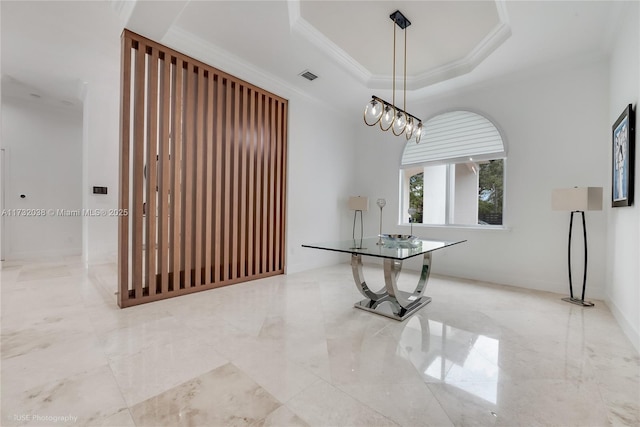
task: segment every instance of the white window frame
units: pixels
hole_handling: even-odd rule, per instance
[[[413,223],[417,227],[440,227],[494,229],[507,229],[506,222],[506,208],[507,144],[504,134],[494,121],[485,114],[465,109],[457,109],[436,114],[430,119],[425,122],[425,134],[421,143],[426,143],[425,136],[428,132],[428,125],[430,120],[451,113],[462,112],[477,115],[489,122],[496,130],[501,140],[503,149],[492,153],[485,153],[477,154],[473,157],[461,157],[441,158],[431,161],[403,164],[404,152],[400,162],[399,179],[399,202],[398,225],[410,225],[408,211],[410,197],[409,192],[409,177],[424,170],[425,167],[443,165],[447,166],[445,194],[445,224]],[[453,217],[455,209],[451,186],[455,184],[451,176],[456,170],[450,166],[462,163],[474,163],[478,164],[486,161],[503,159],[503,172],[502,225],[478,224],[458,224],[453,221]],[[416,143],[413,141],[408,141],[407,145]]]

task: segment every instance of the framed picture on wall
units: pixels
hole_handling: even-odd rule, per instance
[[[630,103],[616,121],[612,127],[612,207],[632,206],[633,202],[635,144],[634,137],[635,124],[633,107]]]

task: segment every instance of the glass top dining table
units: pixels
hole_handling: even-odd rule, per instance
[[[399,260],[403,260],[464,242],[467,240],[453,241],[448,241],[417,239],[411,242],[401,243],[400,242],[379,244],[382,240],[377,237],[368,237],[362,239],[335,241],[307,244],[301,245],[305,247],[354,254]]]
[[[431,298],[427,296],[423,296],[431,269],[432,252],[465,242],[467,240],[451,241],[433,240],[416,238],[404,241],[391,239],[384,240],[380,237],[369,237],[367,238],[307,244],[302,244],[303,247],[351,254],[351,263],[353,276],[356,286],[365,299],[355,303],[354,307],[401,321],[407,318],[430,302]],[[413,292],[406,292],[398,289],[397,280],[404,260],[420,255],[423,255],[423,264],[418,284]],[[382,258],[384,267],[384,287],[376,291],[372,290],[364,279],[362,259],[363,255]]]

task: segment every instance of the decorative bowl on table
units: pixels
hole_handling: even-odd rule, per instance
[[[389,247],[415,247],[420,243],[417,236],[412,235],[400,234],[380,234],[379,236],[382,240],[384,246]]]

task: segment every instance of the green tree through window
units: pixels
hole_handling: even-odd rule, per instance
[[[478,211],[478,219],[489,224],[502,225],[503,193],[503,188],[504,178],[503,180],[504,164],[503,159],[496,159],[480,165],[478,193],[479,202]]]
[[[409,208],[415,208],[416,212],[412,218],[411,217],[411,222],[416,223],[423,223],[423,197],[424,177],[424,173],[423,172],[413,175],[409,179]]]

